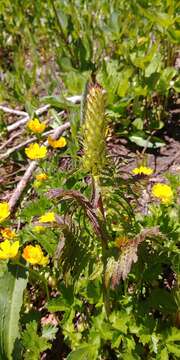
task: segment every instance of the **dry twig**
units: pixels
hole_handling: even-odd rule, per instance
[[[10,210],[12,211],[16,205],[19,199],[27,185],[34,171],[38,165],[38,161],[31,161],[24,174],[13,193],[9,201]],[[53,139],[57,139],[64,131],[70,127],[70,123],[68,122],[66,122],[66,123],[60,126],[53,131],[52,137]],[[48,141],[45,141],[44,145],[48,146]]]
[[[24,124],[28,121],[30,117],[29,117],[28,113],[24,112],[21,112],[17,110],[10,109],[1,105],[0,104],[0,109],[6,112],[8,112],[17,115],[25,115],[23,118],[8,126],[7,127],[7,131],[10,132],[16,129],[20,126]],[[80,95],[74,95],[76,96],[67,97],[66,99],[74,104],[80,103],[82,96]],[[50,105],[48,104],[40,108],[35,111],[35,113],[37,116],[41,115],[45,112],[50,108]]]

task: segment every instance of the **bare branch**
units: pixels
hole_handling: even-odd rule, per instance
[[[1,105],[0,106],[0,110],[5,111],[3,112],[9,113],[14,115],[23,116],[27,116],[28,114],[28,113],[23,111],[11,109],[5,106]]]
[[[20,126],[24,124],[28,121],[30,117],[29,116],[26,112],[20,112],[23,113],[24,117],[16,122],[8,126],[7,127],[7,131],[10,132],[16,129]],[[80,95],[74,95],[76,96],[67,97],[66,99],[74,104],[80,103],[82,96]],[[48,104],[36,110],[35,113],[37,116],[41,115],[45,112],[50,108],[50,105]],[[12,110],[7,108],[5,108],[9,110],[7,111],[10,112],[13,114],[13,113],[17,115],[16,110]],[[3,106],[0,106],[0,108],[4,111],[5,111]]]
[[[26,123],[30,118],[30,117],[26,112],[26,116],[14,123],[8,126],[7,127],[7,131],[10,132],[16,129],[20,126]],[[36,110],[35,113],[37,116],[41,115],[45,112],[50,108],[50,105],[48,104]]]
[[[12,211],[16,205],[16,204],[21,196],[29,181],[33,173],[38,165],[38,161],[31,161],[24,174],[13,193],[9,201],[10,210]],[[58,138],[64,131],[70,127],[70,123],[68,122],[66,122],[66,123],[62,125],[55,129],[52,135],[52,137],[54,140]],[[48,146],[48,141],[45,141],[44,145]]]

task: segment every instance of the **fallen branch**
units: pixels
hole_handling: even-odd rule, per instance
[[[26,113],[24,112],[25,117],[8,126],[7,127],[7,131],[10,132],[16,129],[20,126],[26,123],[30,118],[30,116]],[[74,104],[80,103],[82,96],[80,95],[74,95],[76,96],[67,97],[66,99]],[[40,115],[41,115],[49,109],[51,105],[48,104],[40,108],[35,111],[35,115],[39,116]],[[12,110],[7,108],[5,108],[9,110],[7,111],[15,114],[16,110]],[[4,108],[2,105],[0,108],[3,110]]]
[[[16,129],[20,126],[26,123],[30,118],[30,117],[26,112],[26,116],[14,123],[8,126],[7,127],[7,131],[10,132]],[[37,116],[41,115],[45,112],[50,108],[50,105],[48,104],[36,110],[35,113]]]
[[[3,112],[9,113],[14,115],[23,116],[25,115],[26,117],[28,114],[28,113],[23,111],[11,109],[5,106],[1,105],[0,106],[0,110],[5,111]]]
[[[21,130],[14,134],[8,139],[7,140],[7,141],[3,143],[0,147],[0,152],[2,150],[8,145],[16,138],[20,136],[18,135],[22,135],[23,131],[24,133],[25,131],[26,130],[22,129]]]
[[[4,153],[0,155],[0,160],[4,160],[9,157],[12,153],[18,150],[19,150],[32,142],[37,140],[37,137],[35,136],[31,138],[26,140],[23,142],[9,149]],[[42,137],[44,137],[54,133],[54,129],[53,129],[51,130],[50,130],[41,134]],[[15,133],[16,136],[10,138],[8,142],[8,139],[7,142],[3,145],[0,148],[0,150],[5,147],[5,145],[9,144],[11,142],[13,138],[17,136]],[[65,112],[63,111],[58,114],[59,115],[63,116]],[[22,131],[18,133],[22,133]]]
[[[9,201],[10,210],[12,211],[16,205],[21,196],[29,181],[33,173],[38,165],[38,161],[34,160],[35,161],[31,161],[25,172],[23,176],[19,182],[11,197]],[[52,134],[52,138],[55,140],[59,138],[59,137],[66,129],[70,128],[70,122],[66,122],[66,123],[60,126],[54,130]],[[48,146],[48,141],[46,140],[44,144],[44,145]]]

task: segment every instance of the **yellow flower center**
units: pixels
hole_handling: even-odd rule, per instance
[[[12,231],[12,230],[8,228],[5,228],[1,230],[2,237],[5,239],[12,239],[16,237],[16,235],[15,231]]]

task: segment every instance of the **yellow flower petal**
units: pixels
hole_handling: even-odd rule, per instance
[[[0,203],[0,223],[4,221],[10,214],[10,210],[9,205],[7,202],[4,202]]]
[[[150,167],[141,166],[138,168],[134,168],[132,171],[133,174],[136,175],[143,175],[141,174],[146,175],[151,175],[153,173],[153,169],[149,168]]]
[[[53,147],[54,148],[61,148],[65,147],[67,143],[65,138],[63,137],[61,137],[57,140],[53,140],[49,135],[48,140],[49,145]]]
[[[39,218],[39,222],[45,223],[46,222],[54,222],[56,220],[55,217],[55,213],[53,212],[48,212],[46,213]]]
[[[15,241],[15,242],[11,244],[9,240],[5,240],[4,242],[0,243],[0,259],[4,259],[4,260],[6,259],[13,258],[17,255],[19,248],[19,241]]]
[[[40,265],[44,266],[48,264],[49,260],[48,256],[43,256],[40,261],[39,264]]]
[[[46,146],[42,145],[41,147],[38,143],[33,143],[35,144],[30,144],[25,150],[26,155],[32,160],[40,159],[45,157],[47,152],[47,150]]]

